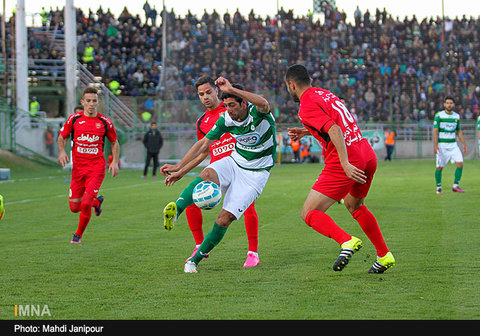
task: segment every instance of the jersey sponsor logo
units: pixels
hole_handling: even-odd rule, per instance
[[[240,144],[246,146],[253,146],[259,143],[261,138],[259,133],[250,133],[249,134],[243,135],[236,137],[236,141]]]
[[[80,121],[79,124],[82,124],[86,122],[87,121]]]
[[[444,129],[446,131],[452,131],[456,130],[457,127],[457,123],[455,122],[440,122],[440,128]]]
[[[86,135],[83,134],[83,133],[75,140],[79,141],[83,141],[94,142],[100,140],[100,137],[96,135],[89,136],[88,134]]]
[[[217,156],[234,150],[235,146],[235,144],[233,143],[231,143],[215,148],[212,150],[212,154],[215,156]]]
[[[79,153],[86,154],[98,154],[98,148],[86,148],[78,146],[77,148],[77,152]]]

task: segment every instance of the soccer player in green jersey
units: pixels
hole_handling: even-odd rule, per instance
[[[463,193],[464,191],[458,186],[461,179],[463,170],[463,156],[457,144],[457,137],[462,142],[464,154],[467,152],[467,148],[460,125],[460,118],[459,114],[453,111],[455,104],[453,97],[447,96],[444,100],[444,106],[445,110],[437,112],[434,119],[433,128],[434,152],[436,155],[436,168],[435,172],[436,188],[436,193],[441,195],[443,191],[441,186],[442,178],[442,170],[450,160],[456,163],[456,167],[454,177],[454,183],[451,191]]]
[[[185,273],[196,273],[198,264],[223,238],[229,226],[234,220],[238,220],[246,209],[258,198],[267,182],[270,174],[270,170],[274,165],[276,149],[275,122],[268,101],[261,96],[244,90],[241,86],[233,84],[223,77],[219,77],[215,83],[222,92],[221,97],[227,110],[218,120],[205,137],[195,143],[173,171],[171,164],[160,167],[160,171],[165,177],[165,185],[172,185],[203,160],[204,154],[213,142],[221,138],[223,134],[230,133],[236,140],[235,147],[230,155],[210,164],[201,172],[199,176],[184,189],[177,201],[168,203],[163,212],[165,229],[172,230],[177,218],[189,205],[193,204],[192,192],[196,185],[202,181],[211,181],[219,185],[224,196],[223,205],[211,231],[206,235],[202,243],[195,254],[186,261],[184,269]]]

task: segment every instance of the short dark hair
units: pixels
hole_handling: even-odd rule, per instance
[[[448,100],[452,100],[454,104],[455,102],[455,98],[454,100],[453,96],[448,95],[444,98],[444,102],[446,102]]]
[[[75,110],[79,110],[83,111],[84,107],[83,109],[83,106],[79,105],[75,107],[74,110],[75,112]]]
[[[92,86],[87,86],[83,91],[82,96],[83,98],[85,94],[89,94],[93,93],[94,94],[98,94],[98,92],[97,88],[96,88]]]
[[[234,98],[238,103],[242,103],[243,99],[242,98],[232,94],[223,92],[222,91],[220,99],[224,100],[228,98]],[[243,91],[244,89],[244,87],[240,84],[232,84],[232,87]]]
[[[308,85],[312,84],[311,83],[311,79],[305,66],[304,66],[300,64],[296,64],[289,67],[285,75],[285,80],[291,80],[299,84]]]
[[[214,89],[216,87],[214,79],[209,76],[201,76],[195,83],[195,89],[198,90],[198,87],[201,85],[209,83]]]

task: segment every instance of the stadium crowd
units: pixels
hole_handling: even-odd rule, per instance
[[[384,10],[377,9],[375,13],[358,9],[353,13],[354,21],[348,24],[346,12],[334,10],[327,5],[321,21],[313,15],[295,16],[293,12],[281,9],[270,17],[262,18],[252,11],[245,17],[238,10],[232,14],[205,11],[201,18],[189,13],[183,17],[167,11],[167,62],[162,66],[162,13],[144,5],[146,21],[129,13],[126,6],[118,18],[100,6],[96,12],[84,13],[77,8],[77,34],[82,37],[78,45],[79,58],[92,72],[101,76],[107,85],[115,83],[121,87],[119,94],[130,96],[151,96],[166,100],[197,100],[193,85],[197,77],[207,73],[214,77],[221,75],[244,84],[247,90],[264,94],[274,105],[280,122],[296,122],[297,105],[289,98],[283,80],[285,70],[290,64],[299,63],[305,65],[313,76],[313,85],[329,89],[343,98],[359,122],[432,120],[435,112],[443,107],[443,98],[447,93],[456,97],[456,110],[465,119],[476,118],[480,112],[480,74],[478,66],[480,62],[480,18],[466,17],[445,20],[444,30],[441,18],[394,18]],[[29,36],[29,58],[53,58],[58,57],[47,42]],[[63,11],[56,9],[49,12],[49,25],[62,29]],[[160,82],[162,68],[165,77],[164,87]]]

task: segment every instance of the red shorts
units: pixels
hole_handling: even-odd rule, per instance
[[[339,201],[349,194],[357,198],[365,198],[367,195],[377,167],[377,158],[375,152],[367,141],[362,141],[355,146],[357,146],[356,155],[351,155],[349,152],[349,160],[352,165],[364,171],[367,178],[366,183],[362,184],[356,182],[347,177],[340,163],[326,164],[324,168],[312,188],[312,189],[321,193],[335,200]]]
[[[85,192],[92,195],[96,198],[104,179],[105,175],[105,168],[103,167],[101,171],[100,169],[94,170],[87,170],[73,169],[71,179],[69,194],[69,199],[77,199],[82,197]]]

